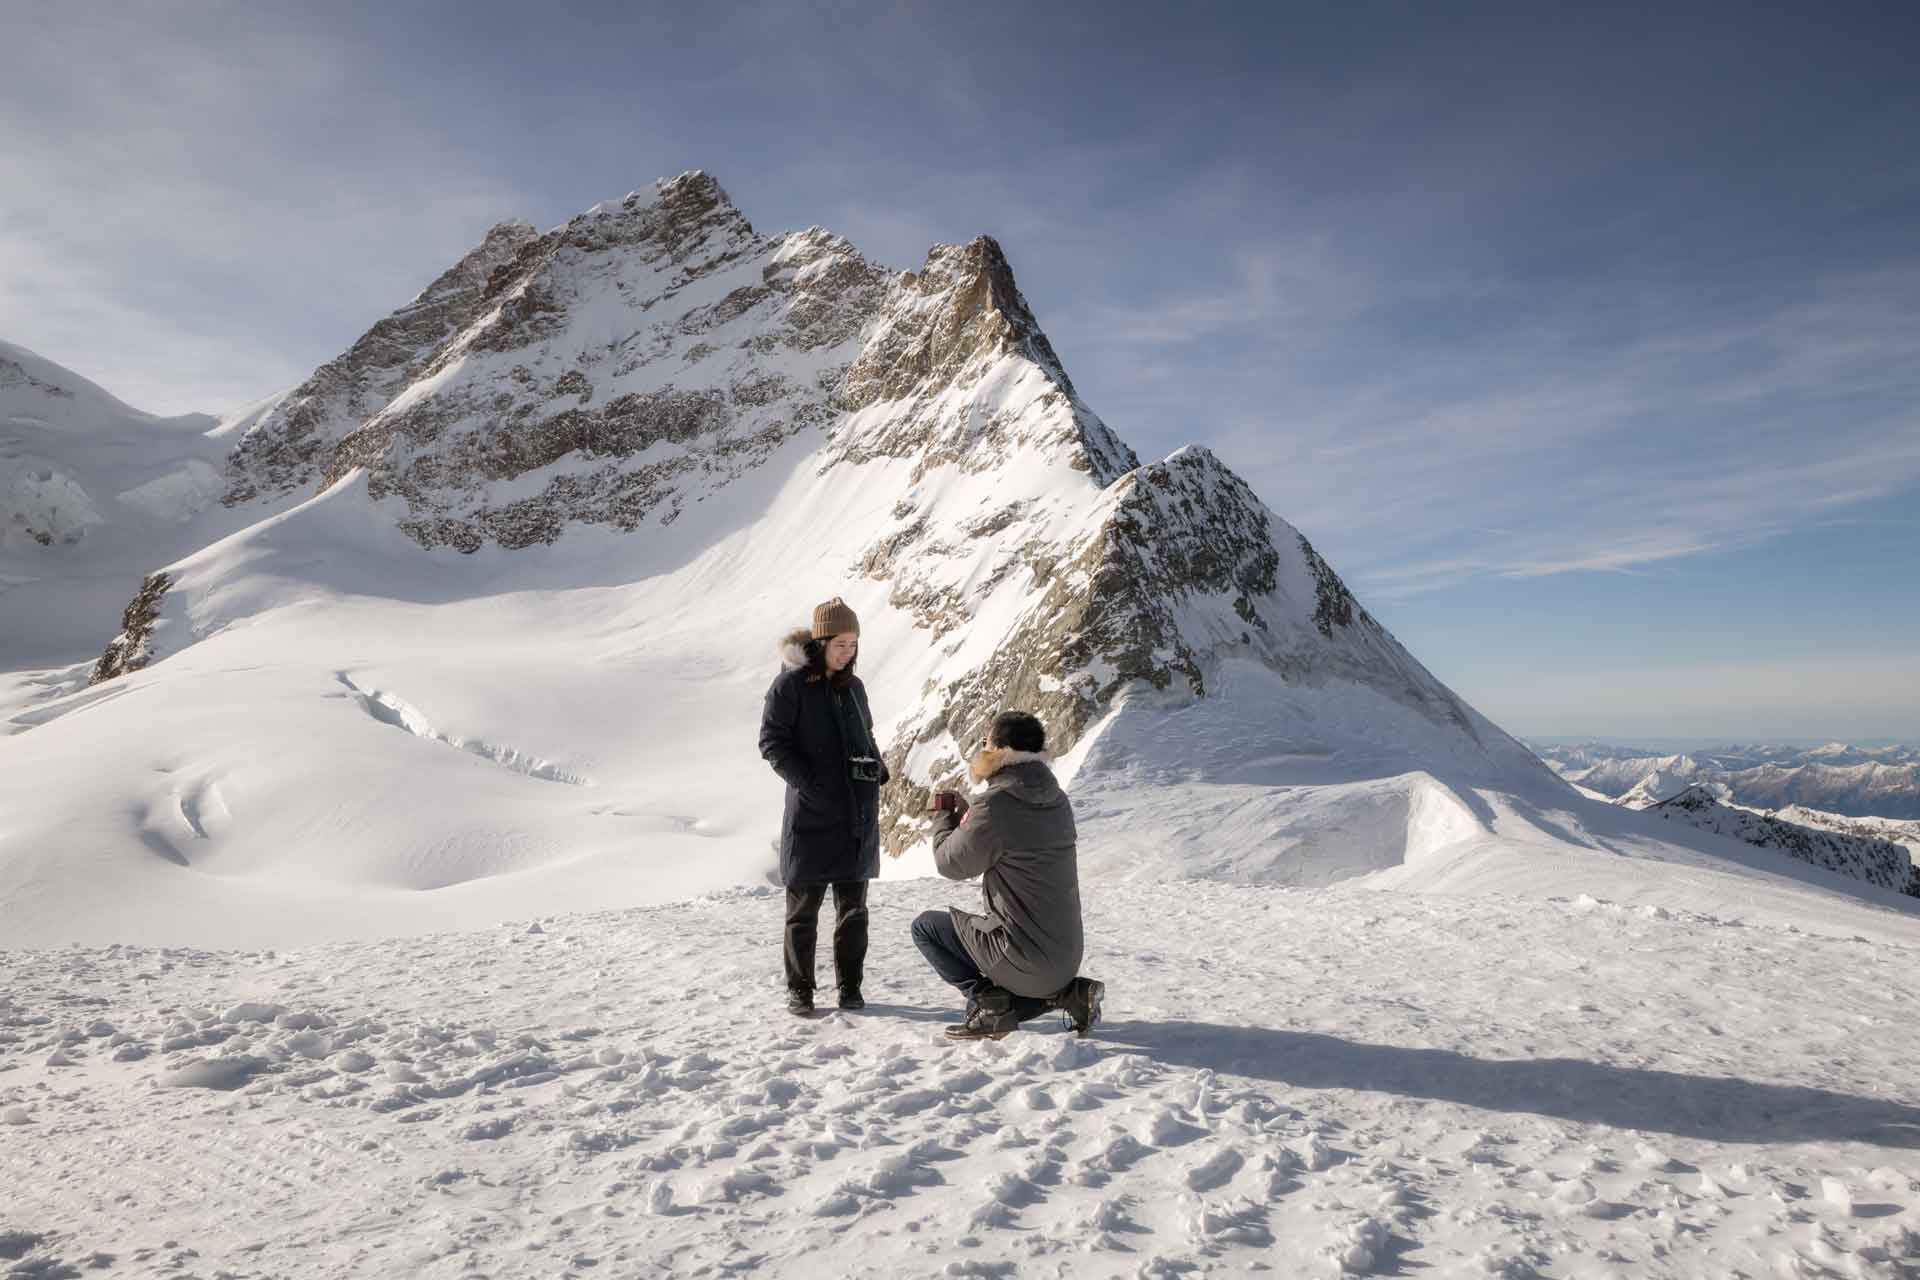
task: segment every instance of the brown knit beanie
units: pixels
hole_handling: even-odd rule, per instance
[[[841,598],[837,597],[817,606],[813,613],[811,632],[812,638],[819,640],[850,632],[858,636],[860,627],[856,614]]]

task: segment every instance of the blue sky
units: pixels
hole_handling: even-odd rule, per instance
[[[931,243],[995,234],[1084,397],[1145,456],[1207,442],[1310,538],[1419,658],[1503,725],[1524,735],[1920,737],[1920,75],[1920,9],[1908,4],[1792,6],[1332,5],[190,5],[66,3],[14,7],[0,79],[0,332],[155,412],[229,408],[299,380],[509,216],[545,225],[689,167],[713,171],[761,231],[825,224],[890,266],[916,266]]]

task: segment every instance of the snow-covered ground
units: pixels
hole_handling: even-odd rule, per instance
[[[1176,882],[1088,884],[1089,971],[1110,984],[1105,1022],[1085,1041],[1042,1021],[999,1043],[947,1044],[939,1032],[953,1004],[907,941],[913,913],[971,897],[972,889],[916,879],[876,887],[866,1012],[793,1021],[777,998],[779,896],[767,888],[415,939],[248,952],[118,947],[0,952],[0,1246],[32,1275],[469,1276],[1414,1274],[1582,1277],[1914,1276],[1920,1251],[1920,1095],[1911,1073],[1920,955],[1881,936],[1875,909],[1826,899],[1797,927],[1596,901]]]

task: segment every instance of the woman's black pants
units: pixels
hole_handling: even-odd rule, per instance
[[[823,884],[789,886],[786,895],[784,962],[787,988],[809,992],[815,990],[815,959],[819,913],[829,885]],[[841,990],[858,990],[862,983],[864,961],[868,945],[867,880],[832,883],[835,911],[833,949],[836,983]]]

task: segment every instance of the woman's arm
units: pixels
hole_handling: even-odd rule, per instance
[[[799,790],[806,790],[812,783],[811,770],[798,745],[796,728],[800,711],[798,682],[778,677],[770,687],[765,699],[758,743],[761,755],[787,784]]]

